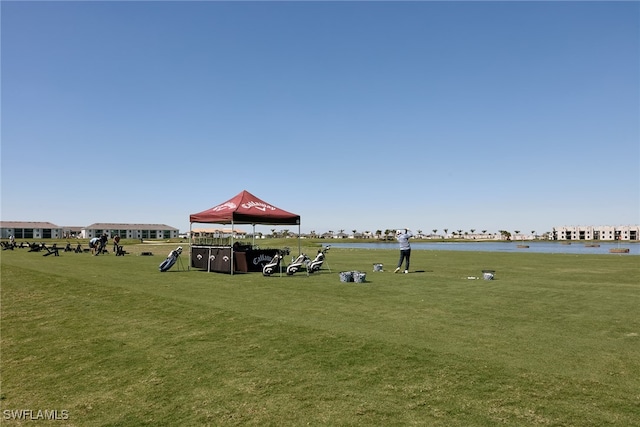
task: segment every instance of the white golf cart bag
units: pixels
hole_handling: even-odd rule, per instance
[[[309,258],[303,253],[302,253],[295,259],[292,262],[288,267],[287,265],[286,274],[288,275],[292,275],[299,271],[301,269],[302,265],[309,262]]]
[[[320,250],[319,250],[314,260],[310,261],[307,267],[308,274],[309,273],[313,273],[320,270],[324,262],[326,253],[330,248],[330,246],[328,246],[324,248]]]
[[[262,271],[264,276],[269,276],[275,272],[279,272],[280,267],[280,263],[283,257],[282,253],[278,253],[274,255],[274,256],[269,263],[265,264]]]

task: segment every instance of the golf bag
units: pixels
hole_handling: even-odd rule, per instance
[[[286,274],[288,275],[292,275],[299,271],[303,264],[308,264],[309,260],[309,258],[303,253],[302,253],[295,259],[292,262],[288,267],[287,265]]]
[[[262,271],[264,276],[269,276],[275,272],[279,271],[280,262],[283,257],[283,256],[278,253],[271,259],[271,261],[263,266],[263,270]]]
[[[318,253],[315,259],[309,262],[307,269],[308,273],[313,273],[319,270],[321,270],[320,269],[324,262],[326,252],[330,249],[330,246],[328,246],[319,251],[318,249]]]
[[[269,262],[263,266],[263,276],[269,276],[276,272],[280,272],[280,265],[281,261],[284,257],[284,255],[289,255],[289,248],[285,248],[284,250],[279,250]]]
[[[182,247],[180,246],[176,249],[171,251],[166,259],[160,264],[159,268],[160,272],[165,272],[167,271],[175,264],[182,252]]]

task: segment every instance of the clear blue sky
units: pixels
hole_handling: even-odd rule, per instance
[[[245,189],[276,206],[301,215],[303,231],[371,230],[404,227],[416,229],[549,231],[557,225],[619,225],[640,223],[640,2],[21,2],[1,1],[2,118],[2,221],[49,221],[59,225],[88,225],[95,222],[162,223],[188,231],[190,214],[218,205]]]

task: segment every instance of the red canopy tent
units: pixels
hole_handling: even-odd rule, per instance
[[[245,190],[244,190],[234,197],[218,205],[204,211],[190,215],[190,232],[193,223],[202,223],[231,224],[232,231],[235,224],[252,224],[255,233],[255,224],[276,225],[298,225],[298,244],[300,252],[300,215],[288,212],[272,205],[262,200]]]
[[[300,224],[300,216],[283,210],[263,201],[245,190],[223,203],[201,212],[190,215],[190,223],[247,224],[286,225]]]

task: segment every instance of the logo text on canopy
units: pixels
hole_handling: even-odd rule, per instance
[[[254,201],[251,201],[244,203],[240,206],[246,209],[255,208],[261,211],[265,212],[267,209],[271,211],[275,211],[277,209],[276,208],[268,204]]]
[[[236,208],[236,206],[234,203],[230,202],[227,202],[212,208],[212,211],[216,211],[215,212],[219,211],[228,210],[226,209],[232,210]]]

